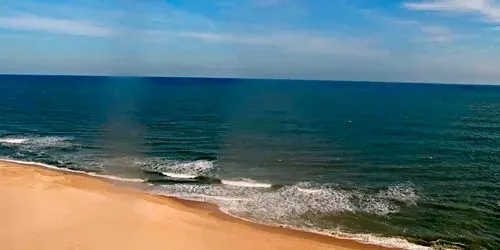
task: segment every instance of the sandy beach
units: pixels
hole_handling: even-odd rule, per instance
[[[50,250],[67,249],[208,249],[324,249],[387,249],[378,246],[366,245],[354,241],[338,239],[314,234],[250,223],[236,219],[219,212],[211,204],[181,201],[176,199],[144,193],[130,188],[122,187],[94,177],[42,168],[35,166],[0,161],[0,245],[2,249],[16,250],[21,249],[46,249]]]

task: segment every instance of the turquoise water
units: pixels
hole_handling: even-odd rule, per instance
[[[186,78],[126,78],[58,76],[5,76],[0,76],[0,157],[42,163],[58,167],[143,180],[153,185],[147,188],[152,192],[215,203],[232,215],[264,223],[279,224],[383,244],[415,248],[423,246],[475,249],[500,249],[500,87],[484,86],[329,82]]]

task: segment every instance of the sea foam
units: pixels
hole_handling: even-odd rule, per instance
[[[2,138],[4,139],[0,139],[0,143],[7,144],[20,144],[24,143],[29,139],[25,138]]]
[[[187,179],[193,179],[197,177],[197,175],[182,174],[166,172],[162,172],[163,175],[174,178]]]
[[[183,184],[167,185],[154,189],[154,193],[170,196],[174,196],[184,199],[207,202],[218,205],[221,211],[236,218],[252,222],[274,226],[278,226],[340,238],[356,240],[360,242],[379,245],[388,247],[417,250],[429,249],[428,247],[416,245],[402,238],[392,237],[386,237],[370,234],[354,234],[346,233],[336,229],[328,230],[312,227],[310,223],[304,223],[304,215],[308,213],[316,214],[320,213],[333,214],[346,211],[378,214],[382,215],[397,211],[397,207],[389,209],[391,201],[384,198],[382,194],[384,190],[403,188],[408,189],[412,188],[402,185],[397,185],[389,187],[375,194],[370,195],[319,185],[304,182],[289,186],[270,192],[264,189],[242,186],[212,185],[187,185]],[[362,201],[355,199],[361,199],[357,196],[362,196]]]
[[[36,136],[18,137],[14,136],[12,137],[0,138],[0,144],[10,147],[14,147],[22,151],[35,151],[44,149],[55,148],[69,148],[75,146],[75,144],[71,143],[72,138],[68,137],[54,136]]]
[[[111,175],[101,174],[97,173],[71,169],[59,167],[47,164],[37,162],[25,161],[17,160],[6,158],[0,158],[1,161],[9,162],[14,163],[25,165],[32,165],[45,168],[54,170],[67,172],[80,174],[84,174],[90,176],[116,181],[129,182],[144,182],[144,180],[137,178],[130,178],[122,177]]]
[[[164,158],[156,157],[150,157],[152,158],[136,159],[134,162],[134,164],[144,169],[155,171],[174,178],[194,178],[197,176],[205,175],[209,173],[214,169],[214,165],[212,161],[203,160],[191,161],[180,161],[172,160]]]
[[[260,183],[250,179],[246,179],[244,180],[239,180],[241,181],[233,180],[221,180],[222,184],[232,186],[244,187],[251,188],[271,188],[272,186],[272,184],[264,183]]]

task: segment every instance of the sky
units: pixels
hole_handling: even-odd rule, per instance
[[[500,0],[170,0],[0,0],[0,73],[49,74],[190,76],[339,80],[353,80],[458,83],[487,83],[500,84]]]

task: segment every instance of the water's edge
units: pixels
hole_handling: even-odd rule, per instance
[[[366,245],[380,246],[392,249],[408,249],[412,250],[429,249],[433,248],[414,244],[403,238],[393,237],[385,237],[372,234],[361,234],[347,233],[339,231],[321,231],[305,228],[300,228],[282,224],[273,224],[249,219],[235,215],[221,207],[217,204],[202,200],[162,193],[151,192],[146,189],[138,189],[137,187],[129,186],[137,190],[152,195],[176,199],[188,205],[186,202],[195,202],[201,204],[205,204],[216,207],[221,214],[236,220],[258,226],[268,227],[268,229],[281,230],[291,230],[290,233],[303,233],[318,239],[317,237],[325,237],[325,239],[336,239],[340,240],[353,241],[359,244]],[[0,156],[0,161],[35,167],[40,167],[60,172],[84,175],[95,178],[112,182],[129,183],[138,183],[152,185],[145,180],[136,178],[126,178],[113,175],[99,174],[94,172],[90,172],[59,167],[43,163],[27,161],[17,160]]]

